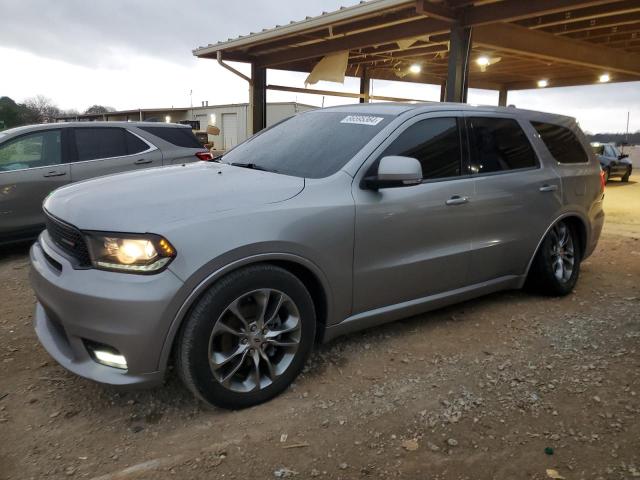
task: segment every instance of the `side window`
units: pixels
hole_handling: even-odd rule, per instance
[[[61,130],[45,130],[38,132],[25,135],[13,140],[10,140],[0,146],[0,171],[7,171],[38,167],[59,164],[62,162],[61,147]]]
[[[607,157],[611,157],[612,158],[616,157],[617,159],[617,155],[613,147],[609,145],[606,145],[605,148],[605,153]]]
[[[416,158],[422,164],[423,179],[433,179],[459,176],[461,172],[461,155],[460,136],[456,118],[433,118],[419,121],[406,129],[399,136],[384,152],[380,158],[385,156],[396,155]]]
[[[202,148],[202,146],[195,136],[190,128],[180,127],[139,127],[140,129],[158,137],[176,146],[190,148]]]
[[[582,145],[576,136],[570,129],[557,125],[540,122],[531,122],[545,144],[547,148],[558,163],[586,163],[589,159]],[[608,156],[608,152],[605,146],[604,154]]]
[[[98,127],[96,128],[75,128],[75,140],[78,157],[78,161],[82,161],[122,156],[127,155],[127,146],[123,129],[110,127]]]
[[[125,137],[127,152],[130,155],[139,153],[149,149],[148,145],[138,137],[130,132],[125,130]]]
[[[469,119],[469,130],[472,156],[471,161],[471,173],[486,173],[536,167],[538,164],[535,153],[526,135],[515,119],[486,117],[474,117]]]

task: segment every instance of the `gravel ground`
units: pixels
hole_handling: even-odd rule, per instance
[[[0,479],[54,478],[147,479],[392,478],[459,479],[628,479],[640,477],[640,221],[640,183],[620,184],[613,180],[607,189],[606,206],[610,218],[596,253],[584,263],[576,293],[562,299],[544,298],[517,291],[497,294],[343,338],[318,348],[304,373],[286,393],[267,404],[236,413],[200,406],[171,374],[165,387],[149,391],[121,392],[73,376],[55,364],[37,342],[30,323],[35,300],[28,284],[28,260],[25,246],[0,252],[0,282],[2,289],[0,327]]]

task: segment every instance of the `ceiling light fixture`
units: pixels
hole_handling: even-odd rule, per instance
[[[491,57],[484,55],[477,58],[476,62],[482,72],[485,72],[488,66],[492,65],[501,61],[503,59],[500,57]]]
[[[416,74],[420,73],[422,69],[421,65],[417,64],[413,64],[409,67],[409,71],[414,74]]]
[[[537,81],[537,86],[540,88],[544,88],[548,86],[549,84],[548,80],[544,79]]]
[[[610,81],[610,75],[607,73],[606,73],[599,76],[599,82],[602,83],[606,83]]]

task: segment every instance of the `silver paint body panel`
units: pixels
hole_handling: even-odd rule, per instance
[[[307,179],[213,163],[201,163],[105,177],[60,188],[46,200],[45,209],[78,229],[159,234],[169,239],[179,253],[166,271],[146,277],[91,270],[73,270],[63,253],[49,246],[46,231],[32,249],[33,283],[41,307],[36,312],[35,326],[45,347],[64,364],[70,361],[47,337],[48,313],[82,337],[112,345],[132,360],[128,374],[136,380],[127,383],[153,383],[163,376],[180,325],[197,297],[224,274],[251,263],[268,262],[298,265],[314,276],[325,295],[324,341],[343,334],[499,290],[521,287],[542,237],[559,218],[574,216],[585,225],[585,257],[594,250],[604,221],[598,163],[591,153],[587,165],[558,165],[528,122],[537,119],[565,125],[577,132],[588,153],[590,147],[572,120],[558,116],[518,110],[448,104],[418,105],[375,105],[336,107],[335,111],[392,114],[397,116],[338,172],[323,179]],[[540,167],[493,175],[465,176],[398,188],[366,190],[359,185],[382,151],[409,125],[425,117],[466,115],[512,117],[520,122],[539,159]],[[76,373],[111,384],[112,376],[102,374],[77,367]],[[42,249],[62,265],[62,272],[52,273]],[[137,348],[141,333],[148,336],[142,357]],[[446,201],[455,196],[469,198],[467,203],[450,205]],[[87,316],[88,305],[93,305],[93,316]]]

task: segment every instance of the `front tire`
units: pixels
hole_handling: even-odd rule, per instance
[[[578,235],[572,225],[560,219],[550,230],[541,244],[532,264],[527,282],[529,286],[546,295],[555,296],[565,296],[572,292],[578,280],[580,269],[581,253]]]
[[[201,296],[189,314],[178,340],[176,356],[178,373],[187,387],[199,398],[207,403],[229,409],[246,408],[269,400],[287,388],[301,371],[312,348],[315,335],[316,317],[312,298],[302,282],[287,270],[271,265],[263,264],[245,268],[231,273],[217,282]]]
[[[627,171],[623,177],[622,175],[621,181],[626,183],[627,181],[628,183],[631,173],[631,167],[629,167],[628,166]]]

